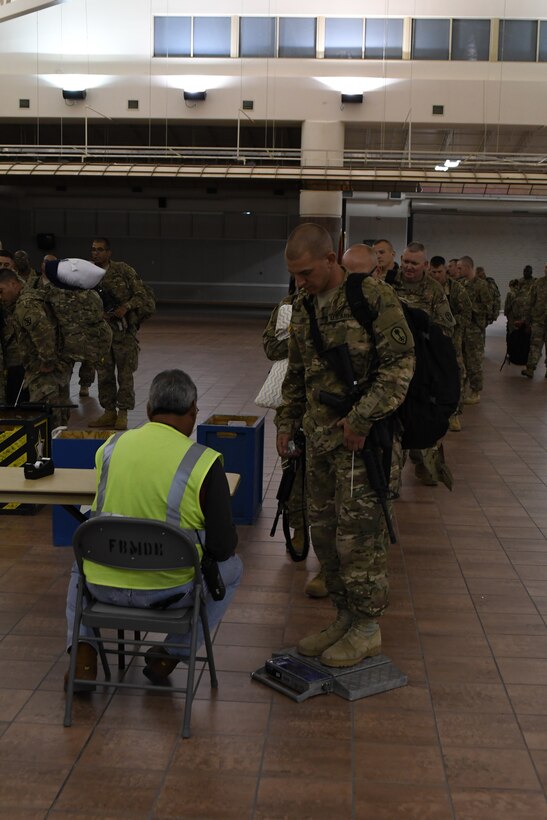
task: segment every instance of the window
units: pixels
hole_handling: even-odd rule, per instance
[[[449,60],[449,45],[450,21],[442,19],[413,19],[412,38],[412,58],[418,60]]]
[[[365,27],[365,59],[402,59],[403,27],[403,20],[399,19],[377,18],[378,19],[367,19]]]
[[[542,62],[547,62],[547,21],[541,21],[540,24],[539,54],[538,60]]]
[[[536,61],[537,39],[537,21],[525,20],[500,20],[498,55],[498,60],[503,61],[511,61],[532,62]]]
[[[454,19],[452,23],[452,42],[451,59],[455,60],[474,61],[488,61],[489,57],[490,31],[490,20],[476,20]]]
[[[362,58],[363,30],[363,22],[362,18],[326,18],[325,25],[325,50],[324,54],[325,58],[338,58],[343,59]]]
[[[316,18],[288,17],[281,17],[279,20],[279,57],[300,58],[316,58]]]
[[[231,17],[194,17],[194,34],[193,57],[229,57],[231,53]]]
[[[240,20],[240,57],[275,57],[275,25],[276,21],[274,17],[242,17]]]
[[[154,19],[154,56],[159,57],[186,57],[190,56],[191,35],[191,17],[156,16]]]

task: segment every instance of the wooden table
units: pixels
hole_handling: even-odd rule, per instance
[[[79,509],[80,505],[90,506],[95,496],[96,486],[96,470],[89,469],[56,468],[54,474],[35,480],[25,479],[23,468],[0,467],[0,503],[10,502],[61,505],[80,521],[86,520]],[[239,474],[226,473],[231,495],[235,492],[240,480]]]

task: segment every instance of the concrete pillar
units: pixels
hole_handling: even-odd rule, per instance
[[[344,140],[345,136],[344,123],[336,121],[305,121],[302,126],[301,139],[301,166],[314,167],[339,166],[343,165]],[[342,192],[335,190],[322,190],[315,187],[310,190],[300,190],[300,221],[320,224],[332,235],[334,251],[338,252],[342,228]]]
[[[305,121],[302,126],[301,133],[301,162],[302,166],[310,167],[339,166],[343,165],[343,157],[345,133],[345,127],[343,122],[335,121]]]

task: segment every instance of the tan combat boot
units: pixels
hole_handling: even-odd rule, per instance
[[[373,620],[366,618],[354,618],[352,625],[345,635],[329,647],[324,650],[320,658],[320,662],[330,667],[342,667],[353,666],[368,657],[372,657],[381,653],[381,634],[379,625]]]
[[[455,414],[450,417],[449,422],[449,430],[453,432],[460,432],[462,428],[461,429],[461,424],[460,420],[459,415]]]
[[[351,625],[352,617],[348,611],[344,610],[339,610],[335,621],[326,628],[318,632],[312,634],[302,639],[297,646],[297,650],[300,654],[311,657],[320,655],[329,647],[345,635]]]
[[[437,481],[427,468],[423,462],[415,464],[415,475],[424,485],[429,486],[437,486],[438,482]]]
[[[115,410],[106,410],[103,414],[95,420],[88,423],[88,427],[115,427],[117,419],[117,414]]]
[[[463,403],[466,405],[474,405],[480,403],[481,398],[480,393],[471,391],[464,399]]]
[[[527,367],[525,369],[521,370],[521,375],[522,375],[530,379],[533,379],[534,375],[534,370],[531,369]]]
[[[325,582],[325,574],[322,569],[319,573],[309,580],[305,587],[305,594],[313,598],[324,598],[328,596],[328,591]]]
[[[88,397],[89,397],[89,387],[82,385],[81,384],[79,391],[79,397],[83,398]]]
[[[127,410],[118,410],[117,418],[114,425],[114,429],[119,430],[126,430],[128,425]]]

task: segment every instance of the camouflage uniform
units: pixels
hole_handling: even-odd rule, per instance
[[[463,339],[465,331],[471,320],[472,309],[470,300],[464,287],[461,283],[453,279],[447,278],[447,282],[444,288],[452,314],[456,323],[454,329],[452,339],[456,352],[457,360],[460,371],[460,379],[461,395],[458,413],[462,412],[463,395],[465,383],[465,367],[463,355]]]
[[[263,346],[265,354],[270,361],[278,361],[288,358],[288,350],[289,342],[288,338],[283,339],[279,339],[276,334],[277,318],[281,305],[292,304],[296,298],[296,294],[290,294],[283,298],[280,302],[274,309],[271,314],[262,336]]]
[[[445,334],[452,337],[456,323],[451,311],[448,300],[441,285],[426,273],[418,283],[406,282],[400,270],[393,282],[393,287],[398,296],[410,306],[421,309],[429,315],[432,321],[439,325]]]
[[[82,361],[85,357],[92,367],[103,365],[109,355],[112,339],[112,332],[104,317],[102,300],[94,290],[74,289],[64,289],[49,283],[43,286],[46,301],[50,306],[56,319],[59,329],[60,364],[62,371],[61,398],[63,404],[70,405],[70,382],[75,361]],[[70,412],[67,408],[63,413],[64,421],[67,422]]]
[[[504,314],[507,320],[507,335],[515,329],[517,322],[526,323],[529,310],[529,306],[531,291],[534,284],[537,280],[533,278],[523,278],[516,280],[511,280],[504,304]]]
[[[21,389],[25,375],[21,352],[18,341],[14,314],[16,303],[9,305],[2,305],[1,309],[2,313],[2,340],[3,364],[5,376],[5,394],[2,399],[8,404],[13,405],[17,400],[21,403],[29,401],[29,393],[26,387]]]
[[[412,307],[421,309],[428,314],[433,322],[440,326],[446,336],[453,337],[456,323],[447,298],[441,285],[425,273],[419,282],[412,283],[405,280],[400,270],[394,281],[393,286],[400,298]],[[435,484],[439,479],[451,488],[452,478],[444,462],[444,457],[439,445],[419,450],[411,450],[410,455],[412,460],[417,466],[416,470],[419,477],[426,479],[426,483]],[[401,470],[407,455],[403,454]]]
[[[317,353],[311,336],[309,316],[303,304],[304,295],[299,295],[294,303],[291,327],[288,370],[283,386],[283,403],[277,411],[275,420],[279,432],[292,435],[302,421],[307,444],[309,518],[314,549],[324,571],[327,589],[338,610],[347,610],[356,617],[374,618],[381,614],[388,604],[388,584],[386,574],[386,550],[388,539],[381,508],[372,489],[360,454],[353,455],[343,444],[343,429],[335,426],[341,413],[317,400],[320,389],[344,397],[348,389]],[[363,293],[376,314],[372,337],[353,316],[346,298],[344,282],[333,290],[328,301],[315,302],[318,326],[327,349],[347,342],[356,379],[363,395],[346,416],[350,428],[359,435],[367,435],[374,421],[391,414],[404,400],[414,369],[413,340],[398,301],[389,286],[368,276],[363,282]]]
[[[21,357],[25,370],[25,383],[28,388],[31,402],[55,404],[61,404],[61,387],[63,376],[63,366],[60,362],[59,351],[58,328],[45,300],[43,289],[24,288],[17,299],[13,316]],[[62,423],[62,414],[59,408],[55,408],[52,414],[52,423],[55,427]]]
[[[466,383],[471,392],[480,394],[483,388],[483,363],[485,340],[485,333],[491,302],[491,295],[486,281],[476,276],[472,280],[461,280],[471,301],[472,310],[471,319],[465,331],[463,339],[463,351],[466,373]]]
[[[530,290],[530,295],[526,313],[526,318],[527,324],[531,325],[531,332],[530,349],[526,369],[530,372],[534,371],[540,358],[543,347],[547,342],[547,275],[534,281],[534,285]],[[547,369],[547,344],[546,347],[546,359],[545,363]]]
[[[131,322],[131,310],[139,307],[147,297],[142,281],[134,269],[126,263],[111,261],[101,282],[100,287],[108,322],[113,334],[110,352],[103,364],[97,367],[99,402],[106,411],[115,411],[117,406],[120,410],[132,410],[135,405],[134,383],[133,374],[137,370],[139,347],[137,337],[137,326]],[[110,309],[124,304],[128,309],[128,313],[122,318],[108,315]]]

